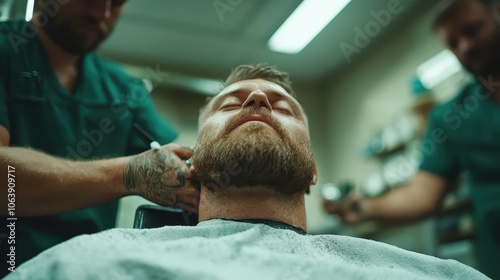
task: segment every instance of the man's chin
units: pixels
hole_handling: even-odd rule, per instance
[[[278,135],[278,132],[270,125],[264,122],[256,121],[251,121],[242,124],[235,128],[231,133],[234,134],[240,134],[244,137],[251,137],[252,135],[256,135],[257,137],[261,137],[264,135]]]
[[[251,145],[251,144],[259,146],[268,145],[283,144],[283,140],[280,136],[277,131],[273,128],[266,124],[251,124],[245,125],[244,126],[240,126],[227,135],[229,141],[236,141],[236,143],[244,143],[247,145]]]

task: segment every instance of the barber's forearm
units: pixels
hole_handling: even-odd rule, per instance
[[[36,216],[52,214],[88,207],[115,200],[129,194],[123,186],[123,173],[129,158],[119,158],[91,161],[72,161],[51,156],[37,151],[24,148],[6,147],[0,147],[0,175],[1,185],[7,186],[8,179],[8,166],[15,171],[10,173],[14,175],[15,195],[15,216]],[[7,203],[0,203],[5,206],[0,210],[1,215],[8,215]],[[7,187],[2,189],[2,200],[7,202]]]
[[[421,194],[417,193],[411,191],[408,186],[405,186],[394,190],[383,196],[377,198],[362,200],[360,203],[360,208],[364,215],[367,219],[380,220],[417,220],[425,217],[431,214],[435,210],[435,206],[431,203],[427,203],[425,197],[421,197]]]
[[[437,210],[440,206],[444,197],[448,191],[448,180],[441,176],[422,170],[412,178],[408,184],[391,191],[383,196],[369,200],[365,200],[360,203],[361,215],[368,219],[411,221],[420,219],[430,215]]]

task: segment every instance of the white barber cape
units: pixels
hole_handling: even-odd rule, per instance
[[[298,280],[315,279],[379,279],[383,280],[394,279],[489,279],[478,271],[452,260],[445,260],[400,249],[396,247],[378,242],[351,237],[330,235],[305,235],[289,229],[279,229],[269,225],[218,219],[203,221],[194,227],[184,226],[166,227],[155,229],[114,229],[96,234],[79,236],[45,251],[19,267],[4,279],[10,280],[19,279],[65,279],[103,279],[107,280],[156,279],[191,279],[195,280],[210,279],[258,279]]]

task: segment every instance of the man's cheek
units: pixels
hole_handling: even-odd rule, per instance
[[[207,123],[200,128],[199,135],[202,136],[202,134],[204,138],[213,138],[213,136],[218,135],[220,134],[221,126],[213,123]]]

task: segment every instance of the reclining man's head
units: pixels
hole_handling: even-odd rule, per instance
[[[234,202],[242,203],[256,197],[260,202],[269,199],[278,205],[280,201],[286,204],[304,208],[304,194],[309,187],[316,182],[316,169],[308,131],[307,119],[302,108],[296,99],[287,74],[265,65],[244,65],[236,68],[225,82],[224,89],[205,106],[200,117],[199,138],[193,154],[193,166],[194,172],[201,185],[200,210],[200,221],[203,221],[204,204],[218,199],[218,205]],[[267,218],[258,213],[249,214],[247,209],[245,218]],[[227,215],[230,213],[220,213],[220,215]],[[237,216],[244,214],[239,212]]]

